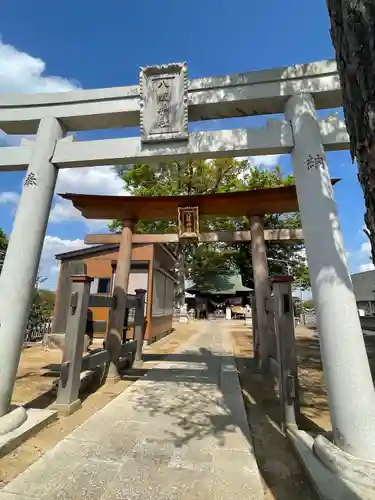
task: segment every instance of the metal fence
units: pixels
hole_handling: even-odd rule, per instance
[[[24,341],[25,344],[38,342],[42,341],[45,335],[51,333],[52,319],[47,321],[33,325],[27,329],[25,334]]]

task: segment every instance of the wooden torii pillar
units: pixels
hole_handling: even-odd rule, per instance
[[[266,300],[270,297],[269,274],[267,255],[267,251],[264,234],[264,217],[260,216],[253,216],[249,218],[251,231],[251,247],[255,297],[256,303],[257,325],[257,334],[254,340],[256,351],[259,355],[259,361],[262,369],[267,369],[268,354],[268,338],[267,340],[268,321],[266,307]]]
[[[107,381],[116,382],[120,380],[117,366],[121,348],[126,307],[126,302],[128,291],[129,278],[131,265],[132,249],[132,236],[134,221],[130,220],[124,220],[120,239],[120,243],[113,291],[114,305],[110,310],[109,323],[106,340],[106,347],[109,353],[110,358],[107,376]]]

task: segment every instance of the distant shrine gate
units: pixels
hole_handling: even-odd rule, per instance
[[[320,339],[323,363],[329,398],[335,443],[344,451],[364,460],[375,460],[375,396],[341,234],[325,152],[350,148],[344,123],[335,115],[318,121],[315,110],[341,107],[341,92],[336,64],[330,60],[305,65],[188,81],[186,64],[172,64],[141,69],[139,86],[77,91],[54,94],[0,94],[0,127],[8,134],[36,134],[35,141],[23,140],[20,146],[0,148],[0,171],[27,170],[23,189],[0,280],[0,418],[8,414],[33,290],[59,169],[76,167],[220,157],[280,154],[291,153],[296,186],[193,198],[168,198],[100,197],[71,194],[64,195],[88,218],[124,218],[121,235],[89,236],[87,242],[120,241],[120,247],[114,292],[116,305],[111,312],[108,341],[119,336],[122,329],[131,254],[131,242],[156,235],[133,235],[133,223],[145,213],[163,219],[168,208],[182,222],[179,235],[158,235],[159,241],[189,237],[206,241],[251,241],[254,263],[254,277],[257,306],[261,362],[266,364],[268,354],[265,330],[265,303],[270,292],[264,239],[277,239],[277,233],[263,231],[262,217],[266,213],[300,210]],[[188,122],[193,121],[278,113],[285,113],[285,120],[269,120],[264,127],[189,133]],[[200,214],[249,215],[250,232],[197,235],[197,208],[186,212],[186,207],[197,207]],[[139,126],[141,137],[85,141],[76,141],[67,131]],[[116,377],[116,359],[112,356],[110,374]],[[286,239],[294,239],[293,233],[279,232]]]

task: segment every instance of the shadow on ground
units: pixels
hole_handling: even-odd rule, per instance
[[[220,367],[222,363],[226,364],[226,358],[210,349],[202,347],[199,351],[168,355],[168,363],[196,363],[195,369],[174,368],[173,365],[167,369],[153,368],[145,378],[151,384],[134,400],[135,409],[156,418],[172,419],[174,431],[167,431],[168,439],[173,441],[175,447],[184,447],[192,440],[200,442],[203,448],[208,440],[218,447],[228,447],[228,440],[239,431],[248,439],[249,450],[254,449],[259,469],[268,490],[266,499],[289,500],[305,499],[310,500],[315,498],[308,482],[284,435],[280,429],[280,409],[273,380],[264,377],[257,368],[256,363],[250,356],[250,352],[236,353],[234,370],[239,375],[247,419],[239,407],[242,403],[241,399],[221,389],[225,380],[220,378]],[[172,395],[168,393],[168,403],[165,396],[172,376],[179,386],[178,394]],[[145,355],[145,361],[153,362],[162,360],[163,356]],[[244,328],[239,328],[232,332],[234,342],[238,333]],[[133,376],[141,375],[142,371],[133,371]],[[249,342],[248,329],[247,334],[244,342]],[[214,385],[217,391],[211,390]]]

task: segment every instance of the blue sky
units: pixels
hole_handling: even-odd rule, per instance
[[[137,84],[140,66],[187,60],[190,78],[256,70],[332,58],[334,56],[329,33],[328,15],[324,0],[311,2],[271,0],[261,2],[217,0],[148,0],[126,1],[114,0],[85,2],[38,0],[34,2],[3,0],[1,10],[0,39],[0,91],[39,92]],[[335,191],[351,272],[373,268],[369,258],[369,244],[362,230],[364,206],[362,193],[348,152],[335,152],[328,155],[331,176],[342,178]],[[104,229],[100,221],[88,223],[79,218],[69,205],[55,199],[46,239],[41,266],[41,273],[49,278],[48,285],[53,288],[56,283],[57,274],[53,255],[58,252],[80,247],[86,232]],[[109,194],[119,194],[123,186],[110,167],[60,171],[57,190]],[[0,178],[0,226],[10,233],[24,173],[1,173]],[[135,134],[137,130],[84,133],[84,139]],[[267,167],[278,162],[287,173],[291,168],[288,156],[265,159]],[[230,128],[217,120],[213,123],[197,124],[194,128]],[[13,143],[18,139],[0,134],[0,145]],[[235,126],[245,126],[250,121],[237,119]],[[251,123],[264,122],[264,118],[253,118]],[[258,164],[262,160],[258,158],[253,161]]]

